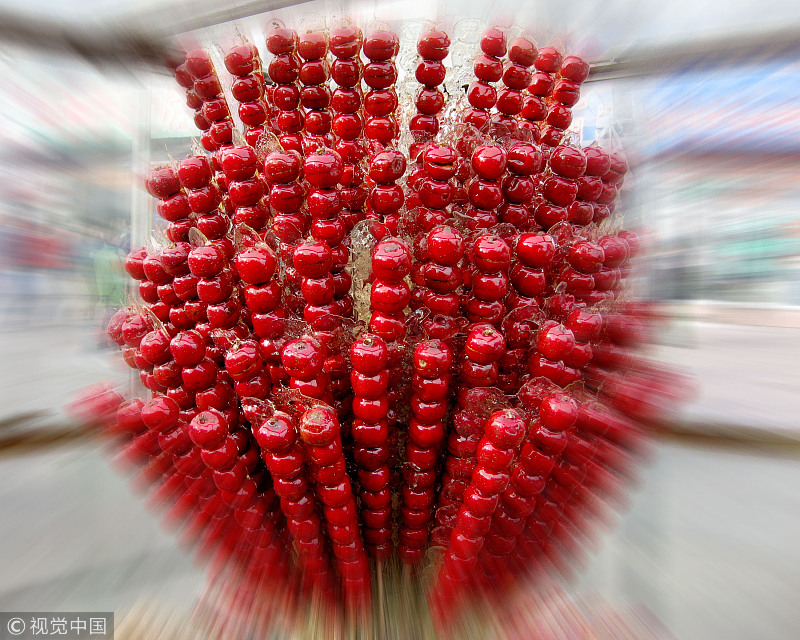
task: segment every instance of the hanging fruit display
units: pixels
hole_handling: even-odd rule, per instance
[[[283,621],[310,605],[331,612],[331,624],[366,625],[385,608],[384,582],[396,574],[419,591],[440,631],[477,606],[502,607],[507,595],[570,559],[595,522],[618,497],[646,440],[646,428],[670,398],[669,381],[642,354],[651,320],[646,306],[633,301],[628,284],[640,243],[612,214],[628,165],[620,150],[580,146],[568,128],[590,66],[579,58],[490,27],[482,36],[474,61],[474,80],[461,95],[448,93],[451,38],[442,29],[425,29],[413,44],[384,28],[366,32],[349,24],[300,34],[282,26],[269,30],[263,43],[240,42],[225,53],[223,70],[206,50],[190,50],[173,70],[201,133],[201,151],[151,170],[144,184],[165,224],[162,242],[130,251],[125,268],[138,285],[138,299],[112,317],[107,331],[147,390],[127,401],[108,388],[80,404],[145,480],[170,522],[184,522],[183,537],[219,571],[234,571],[252,604],[255,593],[281,601]],[[416,45],[416,69],[398,69],[401,48]],[[225,99],[225,83],[239,107]]]

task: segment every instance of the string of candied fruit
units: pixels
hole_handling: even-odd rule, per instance
[[[367,184],[371,184],[368,200],[370,216],[384,224],[392,236],[397,234],[401,211],[405,200],[405,196],[402,186],[396,183],[405,173],[407,163],[404,154],[399,151],[390,149],[376,154],[371,157],[369,163],[369,180]]]
[[[331,77],[338,84],[332,95],[331,106],[334,113],[332,127],[335,138],[333,147],[340,155],[344,163],[341,192],[344,205],[342,216],[349,232],[364,216],[364,205],[368,192],[363,188],[364,176],[360,165],[367,152],[362,142],[364,127],[362,104],[361,81],[363,66],[359,56],[363,42],[363,34],[357,26],[346,25],[331,29],[329,39],[330,52],[336,57],[331,66]]]
[[[397,80],[397,69],[394,60],[399,51],[399,38],[395,33],[385,30],[376,30],[365,37],[362,54],[370,61],[363,67],[363,81],[370,89],[364,97],[363,106],[365,117],[364,133],[368,140],[376,141],[385,146],[399,136],[399,128],[394,113],[398,106],[398,98],[394,88]]]
[[[435,501],[435,488],[438,481],[438,461],[441,457],[445,436],[445,416],[449,407],[449,395],[453,357],[451,349],[445,342],[436,339],[419,342],[415,348],[413,359],[414,374],[412,378],[411,417],[408,427],[408,443],[403,471],[398,552],[402,561],[407,564],[415,564],[423,559],[428,544],[429,526],[432,521]]]
[[[305,319],[315,331],[329,331],[341,325],[341,318],[353,317],[353,299],[349,292],[351,281],[349,274],[345,269],[351,256],[345,239],[347,232],[344,220],[341,215],[343,204],[339,187],[344,173],[344,164],[341,157],[337,152],[327,149],[319,149],[305,157],[304,163],[304,176],[310,186],[306,199],[306,204],[311,216],[310,234],[314,241],[324,244],[331,250],[331,261],[329,270],[334,279],[334,300],[326,305],[320,306],[313,305],[313,311],[307,305],[304,311]]]
[[[416,48],[421,59],[415,71],[416,80],[421,86],[417,93],[415,100],[416,113],[409,122],[409,129],[414,140],[409,146],[409,155],[412,160],[416,160],[425,145],[435,139],[440,129],[439,115],[445,104],[445,98],[439,86],[443,84],[446,74],[446,69],[443,61],[448,55],[450,44],[450,38],[443,30],[431,29],[422,33],[417,42]]]
[[[432,535],[439,545],[448,540],[455,522],[454,517],[463,502],[463,495],[475,468],[477,451],[483,432],[485,418],[471,402],[470,389],[491,388],[496,381],[498,374],[498,361],[505,350],[505,339],[500,331],[488,324],[478,324],[471,329],[465,343],[458,373],[459,390],[457,396],[456,410],[453,420],[453,430],[448,437],[447,446],[448,452],[436,514],[436,527]]]
[[[297,51],[302,61],[300,67],[298,76],[301,84],[300,100],[304,113],[304,149],[306,153],[320,147],[332,148],[333,144],[333,136],[331,135],[332,115],[330,111],[331,93],[327,83],[330,77],[330,67],[327,60],[328,48],[328,35],[321,31],[310,31],[299,35]]]
[[[299,432],[315,483],[316,496],[322,505],[327,535],[340,579],[345,602],[351,607],[363,610],[370,606],[371,586],[371,576],[359,525],[353,489],[346,470],[339,424],[335,411],[328,407],[317,406],[306,410],[300,419]]]
[[[526,96],[522,93],[530,85],[532,74],[530,69],[534,63],[537,53],[536,45],[525,37],[517,37],[508,45],[508,61],[504,67],[502,78],[503,87],[498,93],[496,108],[501,115],[494,120],[505,126],[511,135],[523,139],[527,138],[534,142],[538,138],[538,130],[535,136],[530,134],[531,126],[529,122],[519,116],[524,111]]]
[[[479,130],[483,129],[489,122],[491,117],[491,111],[497,102],[497,91],[493,85],[503,77],[503,59],[507,52],[507,43],[505,35],[502,30],[493,27],[484,31],[480,41],[481,54],[476,57],[473,63],[473,68],[476,80],[471,83],[467,91],[467,98],[471,106],[465,113],[463,117],[464,122],[471,124]]]
[[[254,434],[262,453],[262,457],[273,479],[273,488],[280,501],[280,509],[286,518],[288,529],[294,542],[303,576],[304,586],[312,590],[316,589],[329,597],[335,597],[335,583],[329,554],[325,540],[322,521],[309,479],[309,472],[306,468],[307,456],[300,441],[297,428],[291,415],[278,411],[254,429]]]
[[[526,433],[526,424],[522,415],[515,410],[507,409],[492,413],[484,427],[484,434],[478,445],[478,460],[470,479],[449,540],[441,569],[437,575],[433,603],[439,616],[450,615],[468,589],[478,562],[479,554],[492,524],[492,518],[498,506],[499,498],[510,484],[510,472]]]
[[[234,126],[227,103],[222,91],[222,87],[209,53],[201,48],[186,52],[184,67],[193,82],[190,94],[187,87],[187,104],[195,110],[195,122],[202,131],[201,144],[207,151],[212,152],[232,143]],[[182,73],[178,80],[186,82]]]
[[[292,29],[277,27],[269,32],[266,37],[267,50],[274,56],[268,66],[268,74],[275,86],[272,92],[272,103],[279,110],[274,120],[280,143],[285,151],[296,151],[302,155],[304,151],[302,134],[304,123],[303,113],[300,109],[300,92],[297,81],[299,76],[300,62],[297,54],[298,36]]]
[[[245,128],[244,136],[248,145],[255,147],[261,137],[267,130],[267,123],[270,113],[270,107],[266,92],[261,59],[257,48],[250,41],[230,48],[224,59],[224,63],[229,73],[237,78],[231,84],[231,92],[234,98],[239,102],[238,113],[240,119]]]
[[[580,85],[587,79],[589,72],[589,65],[579,57],[571,55],[564,57],[555,49],[551,47],[541,49],[535,63],[537,70],[550,75],[552,86],[547,96],[543,96],[547,107],[541,139],[542,144],[554,147],[563,139],[564,132],[570,125],[572,121],[572,115],[571,108],[580,100]]]
[[[350,361],[352,366],[350,376],[353,393],[352,409],[354,417],[351,429],[356,446],[371,449],[383,460],[374,469],[356,465],[362,507],[360,513],[367,550],[371,558],[377,561],[388,561],[395,550],[392,541],[392,517],[390,481],[391,471],[388,464],[389,428],[387,417],[389,409],[389,397],[387,393],[390,380],[390,371],[388,367],[388,349],[385,341],[379,335],[367,333],[357,338],[350,347]]]

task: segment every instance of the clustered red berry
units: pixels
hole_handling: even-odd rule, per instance
[[[285,151],[303,152],[303,141],[304,115],[300,107],[300,90],[298,83],[300,61],[297,55],[298,36],[293,30],[281,27],[274,29],[266,35],[266,45],[268,52],[274,56],[268,65],[268,74],[274,85],[271,94],[272,105],[278,110],[271,122],[282,146]]]
[[[415,98],[416,115],[409,121],[409,129],[415,141],[409,147],[409,156],[415,160],[428,141],[432,141],[440,130],[440,121],[438,115],[445,106],[445,96],[438,87],[444,83],[446,71],[443,61],[448,55],[450,44],[450,38],[444,31],[432,29],[421,34],[417,43],[417,50],[421,59],[415,71],[416,81],[421,85]]]
[[[280,26],[267,33],[269,87],[255,45],[236,45],[225,57],[245,136],[234,130],[209,54],[192,50],[174,72],[195,107],[206,151],[151,171],[145,183],[167,225],[164,247],[133,249],[124,264],[142,299],[112,316],[107,332],[148,391],[148,398],[125,401],[108,388],[80,400],[79,409],[119,443],[122,459],[141,468],[136,480],[154,487],[154,504],[168,505],[170,522],[186,521],[183,540],[196,543],[203,556],[231,562],[256,584],[274,576],[274,589],[300,594],[292,606],[321,599],[361,615],[371,610],[371,562],[419,566],[435,546],[445,555],[429,594],[433,612],[441,621],[487,598],[501,603],[505,592],[544,566],[559,566],[608,497],[617,497],[633,456],[644,445],[641,422],[658,418],[671,384],[640,353],[653,319],[644,305],[631,302],[625,286],[640,241],[607,222],[628,167],[621,154],[576,146],[564,137],[589,65],[520,37],[508,43],[500,28],[485,31],[466,107],[448,111],[458,122],[445,122],[443,84],[450,39],[442,30],[427,30],[418,40],[416,108],[404,136],[396,86],[399,38],[389,31],[344,26],[301,34]]]
[[[302,86],[300,90],[300,101],[305,113],[304,126],[304,148],[306,153],[318,147],[332,147],[333,141],[331,134],[332,116],[329,110],[331,93],[327,85],[331,73],[327,59],[328,47],[328,35],[320,31],[311,31],[299,36],[298,53],[303,61],[300,66],[299,79]]]
[[[259,139],[267,130],[266,124],[271,115],[275,115],[269,104],[269,95],[265,88],[264,78],[261,59],[258,50],[252,43],[245,42],[230,49],[224,59],[225,66],[229,73],[237,78],[231,84],[231,92],[234,98],[239,104],[238,112],[239,118],[245,127],[244,136],[248,145],[255,146]]]
[[[369,90],[364,97],[364,109],[366,116],[364,127],[365,136],[368,140],[377,142],[386,146],[399,136],[399,127],[394,114],[398,106],[398,98],[395,88],[398,74],[394,59],[399,51],[399,39],[396,33],[385,30],[376,30],[366,36],[363,46],[363,54],[370,61],[364,65],[362,78]]]
[[[334,149],[341,157],[344,164],[344,169],[341,184],[341,191],[344,208],[341,215],[348,232],[365,217],[365,202],[368,194],[364,186],[364,172],[360,165],[367,153],[364,143],[364,112],[361,86],[363,66],[360,56],[363,43],[363,32],[353,24],[332,29],[329,38],[330,51],[335,58],[331,66],[331,77],[337,86],[332,95],[331,104],[333,115],[332,129],[335,137]]]
[[[202,49],[196,49],[186,53],[184,62],[175,69],[175,77],[179,84],[186,89],[186,101],[188,106],[195,111],[194,122],[202,130],[201,141],[203,148],[210,152],[216,151],[222,146],[231,143],[235,126],[223,93],[221,83],[208,52]]]
[[[487,125],[492,118],[492,110],[497,102],[497,91],[493,85],[502,79],[503,73],[503,60],[507,51],[507,43],[505,33],[496,27],[485,30],[480,42],[481,54],[474,60],[473,69],[476,79],[469,87],[467,91],[467,97],[471,108],[467,110],[464,116],[464,121],[480,129]],[[500,113],[500,118],[505,114]]]

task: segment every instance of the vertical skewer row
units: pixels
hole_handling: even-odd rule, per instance
[[[300,35],[297,50],[302,60],[299,71],[299,79],[302,85],[300,92],[300,101],[304,110],[304,146],[306,154],[320,146],[329,148],[333,147],[333,139],[331,135],[332,115],[330,111],[331,94],[328,84],[330,76],[330,68],[327,60],[328,46],[328,36],[322,31],[312,31]]]
[[[368,35],[364,42],[363,53],[370,60],[363,68],[363,81],[370,89],[364,98],[364,108],[366,119],[364,131],[367,138],[387,147],[399,134],[399,129],[394,113],[398,106],[398,98],[394,88],[397,78],[397,69],[393,59],[399,51],[399,40],[397,35],[390,31],[378,30]]]
[[[244,135],[248,145],[255,147],[259,139],[267,130],[265,124],[270,114],[270,107],[266,93],[261,61],[257,48],[252,43],[246,42],[230,49],[224,59],[225,67],[236,79],[231,85],[231,91],[233,96],[239,103],[238,111],[239,117],[245,127]]]

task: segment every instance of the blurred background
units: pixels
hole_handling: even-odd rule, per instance
[[[532,1],[487,3],[402,0],[369,3],[309,2],[110,1],[1,0],[0,21],[0,397],[0,610],[124,611],[144,596],[188,608],[203,588],[202,572],[160,527],[124,479],[63,411],[75,391],[101,379],[127,385],[129,372],[103,335],[104,319],[127,298],[126,279],[119,257],[148,238],[153,206],[139,183],[150,162],[184,155],[196,133],[180,89],[158,63],[164,51],[179,44],[210,44],[240,30],[263,48],[262,28],[274,17],[296,27],[348,14],[364,24],[376,18],[401,28],[403,21],[430,19],[477,30],[481,23],[525,28],[541,45],[555,43],[590,60],[594,68],[572,125],[584,143],[614,139],[624,146],[632,167],[622,194],[626,227],[636,229],[647,247],[637,286],[665,317],[652,356],[690,375],[694,394],[675,410],[641,474],[627,511],[602,537],[570,589],[651,615],[677,638],[791,638],[800,626],[800,492],[800,424],[798,420],[800,333],[800,4],[791,0],[710,2],[617,0],[601,3]]]

